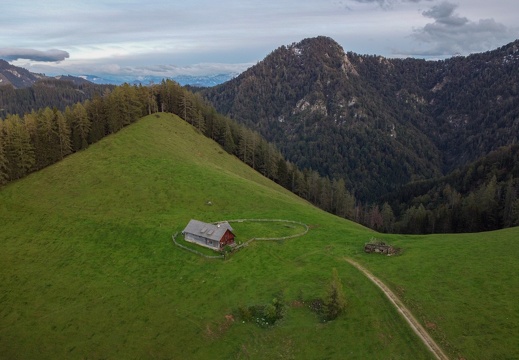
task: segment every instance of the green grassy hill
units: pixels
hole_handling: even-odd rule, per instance
[[[389,235],[386,239],[404,248],[402,257],[369,256],[362,253],[362,246],[374,233],[360,226],[321,211],[254,172],[177,117],[165,114],[149,117],[56,164],[0,189],[0,359],[112,358],[231,359],[299,358],[360,359],[428,359],[432,357],[380,291],[343,259],[347,256],[357,259],[394,288],[452,356],[485,357],[493,352],[495,358],[514,358],[519,352],[514,336],[519,330],[517,260],[519,252],[517,229],[479,235],[408,237]],[[304,237],[278,242],[254,242],[225,261],[205,259],[172,245],[171,234],[182,229],[191,218],[207,221],[243,218],[287,219],[307,223],[311,229]],[[334,266],[342,279],[348,303],[347,312],[334,322],[322,323],[301,301],[323,296]],[[237,318],[237,308],[270,302],[281,290],[288,305],[285,317],[273,327],[263,328]],[[238,240],[246,241],[254,231],[266,231],[264,227],[239,225]],[[253,234],[259,238],[270,234]]]

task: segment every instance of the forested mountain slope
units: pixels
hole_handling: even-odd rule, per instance
[[[440,61],[427,61],[415,59],[392,59],[347,53],[332,39],[324,37],[303,40],[299,43],[280,47],[255,66],[229,82],[203,91],[203,95],[220,111],[256,129],[269,140],[277,144],[287,158],[303,168],[310,168],[332,178],[344,178],[349,187],[361,201],[376,201],[381,196],[410,181],[437,177],[459,166],[464,165],[502,146],[515,143],[519,132],[519,96],[517,86],[519,79],[519,42],[512,43],[494,51]]]
[[[23,88],[28,87],[34,84],[34,83],[45,76],[39,74],[35,74],[23,68],[17,67],[8,63],[7,61],[0,59],[0,86],[5,86],[10,85],[15,88]]]
[[[15,114],[22,115],[26,113],[46,107],[55,107],[63,111],[67,106],[93,98],[96,95],[100,95],[104,93],[106,89],[112,89],[114,86],[106,85],[98,85],[81,78],[72,76],[67,76],[49,77],[42,74],[35,74],[23,68],[11,65],[5,61],[0,59],[0,118],[4,118],[9,114]]]
[[[395,211],[395,224],[384,225],[379,229],[394,231],[402,233],[434,233],[473,232],[491,230],[519,225],[519,145],[515,144],[498,149],[470,164],[454,171],[443,177],[409,183],[382,198],[380,202]],[[369,223],[369,219],[363,222]]]
[[[347,54],[355,67],[372,88],[379,88],[379,96],[383,98],[387,97],[386,105],[395,104],[392,109],[397,112],[399,104],[409,111],[408,121],[431,139],[442,153],[444,170],[448,171],[477,159],[500,147],[518,142],[519,126],[519,40],[493,51],[462,57],[456,57],[443,61],[427,61],[412,59],[387,59]]]

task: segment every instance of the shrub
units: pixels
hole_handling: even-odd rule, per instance
[[[283,318],[285,313],[285,303],[276,296],[271,303],[264,305],[253,305],[248,307],[242,306],[238,307],[238,315],[242,321],[254,321],[258,326],[262,327],[266,327],[274,325],[277,321]]]
[[[239,306],[238,309],[238,316],[242,321],[246,321],[247,322],[252,321],[253,317],[252,312],[251,314],[250,308],[243,306]]]

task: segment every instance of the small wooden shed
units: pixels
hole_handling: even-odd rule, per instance
[[[233,245],[235,236],[232,228],[228,222],[223,222],[214,224],[206,223],[196,220],[191,220],[182,232],[186,241],[216,250],[222,250],[227,245]]]

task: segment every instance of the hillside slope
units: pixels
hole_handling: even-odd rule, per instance
[[[363,275],[343,259],[351,256],[389,284],[452,357],[483,358],[506,358],[518,353],[515,335],[519,329],[519,279],[509,275],[517,272],[519,227],[499,232],[461,236],[415,237],[389,235],[383,239],[405,249],[402,256],[392,257],[364,255],[362,245],[373,236],[381,236],[360,226],[318,210],[238,161],[176,116],[160,114],[147,117],[56,164],[0,189],[0,349],[6,358],[215,358],[235,359],[294,358],[382,358],[427,359],[432,358],[388,301]],[[225,261],[204,259],[172,245],[171,234],[182,229],[191,218],[207,221],[242,218],[267,218],[295,220],[308,224],[311,229],[304,237],[281,242],[255,242]],[[303,304],[323,295],[335,267],[343,282],[348,305],[346,313],[333,322],[323,323]],[[287,305],[285,317],[273,327],[265,329],[239,319],[237,308],[269,303],[282,292]],[[239,240],[267,234],[237,233]]]
[[[0,244],[0,347],[5,358],[185,358],[196,359],[219,358],[309,358],[324,357],[340,359],[348,353],[360,358],[397,356],[403,358],[429,359],[430,355],[373,285],[352,267],[336,258],[359,248],[371,234],[366,229],[318,210],[262,176],[223,151],[217,144],[205,138],[187,123],[172,115],[157,115],[147,117],[54,165],[0,189],[0,226],[2,230]],[[278,218],[305,222],[313,228],[308,235],[294,241],[253,243],[226,261],[204,259],[174,246],[170,236],[184,227],[191,218],[209,221],[238,218]],[[337,268],[347,290],[348,312],[336,321],[324,325],[309,309],[297,305],[296,299],[307,300],[322,296],[333,267]],[[237,315],[238,307],[270,303],[282,290],[287,303],[286,317],[272,329],[263,329],[252,323],[242,323]],[[235,316],[234,321],[225,319],[227,314]],[[239,232],[238,239],[245,240]]]

